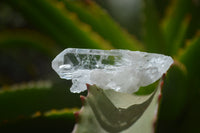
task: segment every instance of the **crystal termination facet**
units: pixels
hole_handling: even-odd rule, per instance
[[[108,50],[86,49],[82,49],[68,48],[63,51],[58,55],[55,58],[52,62],[52,66],[54,70],[58,73],[61,78],[69,80],[72,80],[73,85],[70,89],[70,91],[75,93],[79,93],[87,89],[85,83],[91,84],[95,84],[99,87],[103,89],[112,89],[119,92],[131,93],[135,92],[142,86],[146,86],[154,82],[160,78],[169,68],[173,62],[173,60],[171,57],[163,55],[136,51],[124,50]]]

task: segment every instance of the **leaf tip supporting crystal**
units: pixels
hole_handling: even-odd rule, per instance
[[[80,119],[80,112],[78,111],[74,113],[75,121],[78,123]]]
[[[81,98],[82,105],[84,105],[86,97],[81,95],[80,96],[80,100]]]
[[[86,86],[89,93],[90,84],[86,83]]]

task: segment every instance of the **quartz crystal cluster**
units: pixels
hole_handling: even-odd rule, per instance
[[[124,50],[106,50],[88,49],[84,49],[68,48],[63,51],[58,55],[56,57],[52,62],[52,66],[54,70],[58,73],[61,78],[69,80],[72,80],[73,85],[69,90],[74,93],[79,93],[86,90],[86,83],[91,84],[95,84],[99,87],[103,89],[112,89],[119,92],[131,93],[135,92],[142,86],[146,86],[154,82],[160,78],[169,68],[173,62],[173,60],[171,57],[163,55],[136,51]]]

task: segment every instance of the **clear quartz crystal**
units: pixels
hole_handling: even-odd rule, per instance
[[[91,84],[95,84],[99,87],[103,89],[112,89],[119,92],[131,93],[135,92],[142,86],[146,86],[154,82],[160,78],[169,68],[173,62],[173,60],[171,57],[163,55],[136,51],[124,50],[106,50],[88,49],[84,49],[68,48],[63,51],[58,55],[56,57],[52,62],[52,66],[54,70],[58,73],[61,78],[69,80],[72,80],[73,86],[69,89],[74,93],[79,93],[87,89],[85,83]]]

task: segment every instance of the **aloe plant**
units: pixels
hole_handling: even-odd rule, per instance
[[[12,16],[15,11],[25,20],[26,24],[21,27],[13,26],[9,27],[10,24],[1,23],[4,21],[0,10],[0,52],[1,56],[0,93],[0,131],[7,132],[32,132],[41,132],[42,129],[49,132],[53,131],[68,132],[98,131],[101,132],[152,132],[160,133],[171,132],[179,132],[183,133],[194,132],[200,132],[198,121],[200,120],[199,109],[200,105],[199,98],[199,72],[200,64],[198,60],[200,56],[200,35],[199,37],[200,20],[197,14],[200,10],[198,1],[184,0],[173,0],[165,2],[154,0],[143,0],[143,8],[142,12],[143,16],[142,41],[136,38],[125,30],[100,6],[95,1],[78,0],[74,1],[70,0],[22,0],[18,1],[12,0],[4,0],[0,2],[1,9],[6,9],[6,13]],[[81,108],[79,96],[66,91],[66,85],[69,89],[71,82],[61,82],[50,67],[50,63],[54,56],[67,47],[91,48],[106,49],[125,49],[136,50],[166,54],[172,56],[175,62],[165,76],[160,96],[158,94],[160,83],[155,83],[150,86],[138,89],[139,91],[131,95],[122,95],[115,92],[101,90],[101,95],[97,93],[93,93],[97,88],[92,85],[87,97],[80,96],[83,101],[83,107],[79,113],[74,113]],[[140,109],[137,114],[136,121],[133,120],[133,111],[128,110],[123,110],[125,114],[120,114],[118,108],[127,104],[134,110],[134,104],[141,101],[130,100],[135,97],[150,98],[147,109]],[[107,119],[105,112],[109,108],[116,110],[116,115],[110,115],[107,117],[117,117],[109,119],[107,123],[103,123],[101,117]],[[118,125],[113,125],[115,120],[124,121],[123,117],[118,116],[131,117],[130,121],[122,127]],[[38,82],[29,82],[32,81],[39,81],[46,78],[52,86],[39,85]],[[152,113],[155,107],[158,103],[158,110],[157,115]],[[110,107],[106,109],[100,105],[101,101]],[[74,131],[75,118],[77,121]],[[121,100],[122,97],[127,97],[127,99]],[[26,129],[22,131],[22,127],[26,127]],[[144,102],[141,106],[146,107]],[[129,127],[125,131],[125,126]],[[150,99],[153,94],[154,98]]]
[[[157,88],[154,93],[152,93],[146,96],[139,96],[116,92],[112,90],[103,90],[94,86],[88,85],[88,94],[87,98],[81,96],[83,106],[80,111],[76,113],[77,123],[75,127],[73,132],[77,133],[80,132],[97,132],[101,133],[106,132],[123,132],[127,133],[136,132],[152,132],[153,128],[152,127],[152,121],[154,117],[154,113],[157,103],[157,98],[159,94],[161,87]],[[92,125],[89,127],[86,125]]]

